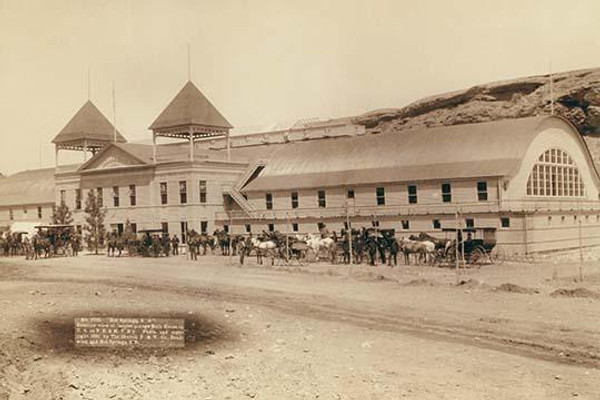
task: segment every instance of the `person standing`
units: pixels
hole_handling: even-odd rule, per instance
[[[180,241],[177,235],[175,234],[171,240],[172,246],[172,255],[178,255],[178,250],[180,242]]]

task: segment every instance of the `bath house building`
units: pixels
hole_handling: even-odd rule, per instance
[[[417,129],[386,133],[368,133],[349,118],[321,121],[301,121],[285,127],[232,135],[232,126],[192,82],[188,82],[149,126],[150,144],[130,143],[91,102],[87,102],[55,138],[57,161],[53,182],[55,203],[65,202],[73,212],[74,224],[80,228],[84,223],[87,191],[93,190],[100,195],[109,228],[122,231],[128,220],[135,229],[161,229],[185,238],[187,229],[210,233],[221,228],[237,235],[275,230],[291,233],[317,232],[323,225],[338,232],[349,223],[353,228],[372,227],[395,230],[397,237],[421,232],[444,237],[448,228],[470,227],[495,237],[499,245],[508,252],[523,253],[600,245],[600,181],[587,147],[577,130],[567,120],[557,116],[541,116],[484,123]],[[85,154],[83,164],[61,165],[60,151],[75,150]],[[8,220],[8,206],[16,213],[24,209],[26,195],[4,200]],[[51,203],[39,201],[45,218]]]

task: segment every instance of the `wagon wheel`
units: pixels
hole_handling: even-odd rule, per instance
[[[506,249],[500,246],[495,246],[493,250],[490,252],[490,256],[492,263],[497,264],[501,264],[510,260],[507,252]]]
[[[455,264],[456,258],[456,250],[454,247],[450,247],[446,249],[445,254],[445,261],[449,266],[453,266]]]
[[[490,262],[490,258],[487,253],[484,247],[480,246],[476,246],[469,255],[469,264],[478,265],[483,265],[489,262]]]

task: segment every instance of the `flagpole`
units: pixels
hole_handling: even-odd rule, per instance
[[[117,140],[117,136],[116,121],[116,106],[115,87],[115,81],[113,80],[112,90],[113,106],[113,140],[116,144]]]
[[[551,115],[554,115],[554,93],[552,69],[552,62],[550,59],[549,65],[549,69],[550,89],[550,101]]]

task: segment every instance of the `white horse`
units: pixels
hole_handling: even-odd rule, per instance
[[[256,251],[257,257],[257,262],[262,265],[262,256],[268,257],[269,255],[271,258],[271,265],[274,265],[274,259],[277,254],[277,246],[275,242],[270,240],[262,241],[256,238],[251,238],[251,242],[253,246]]]
[[[435,251],[435,244],[432,242],[427,240],[423,241],[418,241],[412,240],[404,237],[399,240],[399,246],[405,257],[405,262],[408,266],[410,254],[415,254],[416,258],[416,262],[419,264],[421,260],[424,260],[426,264],[430,261],[431,257],[430,257]]]
[[[304,239],[309,247],[315,254],[317,263],[319,261],[320,253],[324,250],[326,254],[331,255],[334,249],[336,244],[334,240],[331,237],[323,238],[319,235],[312,234],[308,234]]]

